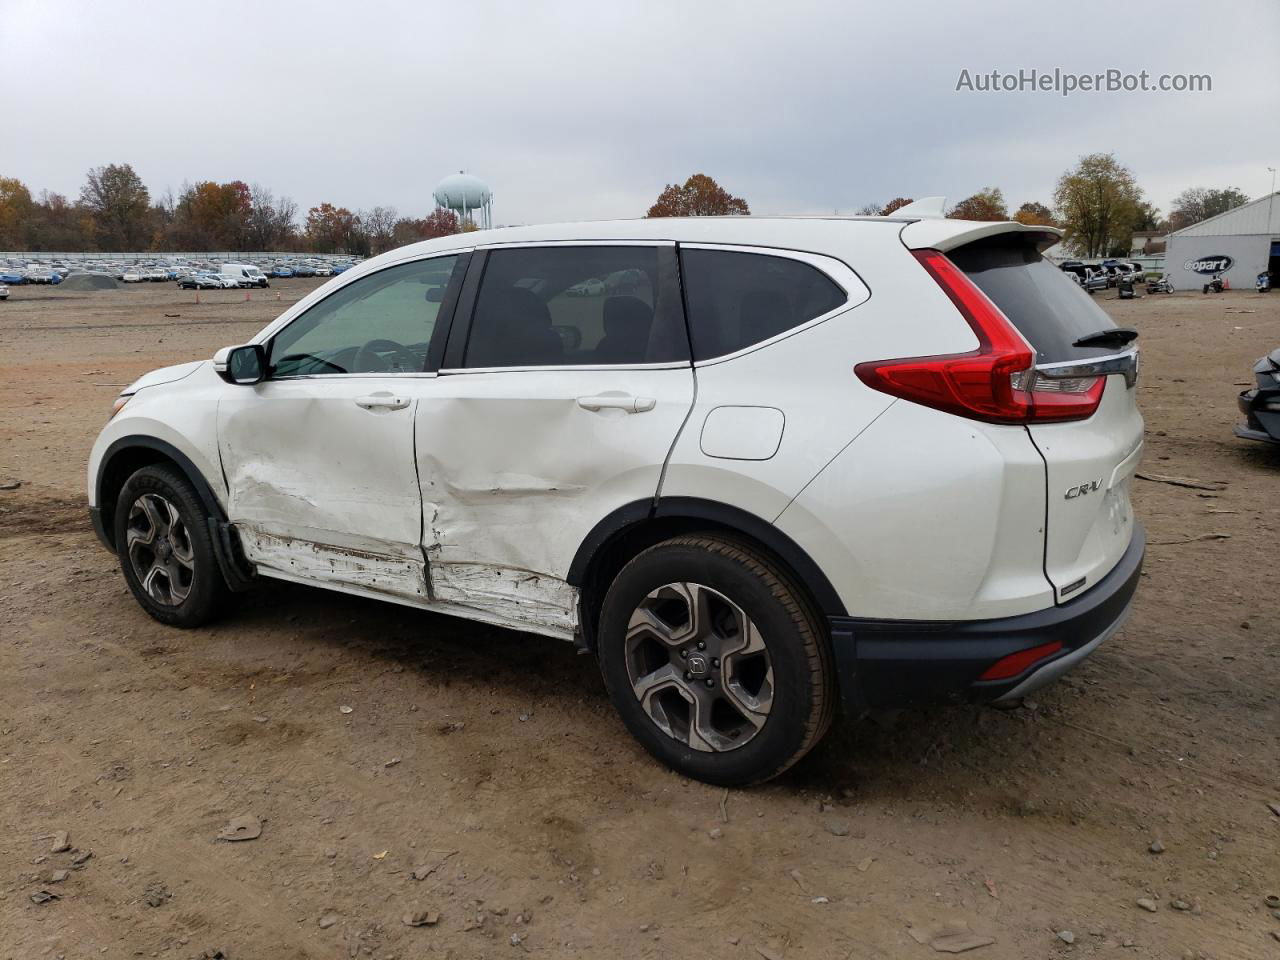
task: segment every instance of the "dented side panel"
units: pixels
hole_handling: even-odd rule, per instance
[[[433,593],[437,600],[484,608],[546,633],[576,622],[576,591],[564,582],[576,551],[595,523],[620,506],[656,497],[664,463],[693,402],[694,382],[691,366],[638,370],[588,368],[459,372],[439,376],[435,398],[421,400],[416,419],[418,468],[424,509],[423,546],[427,554]],[[609,396],[652,398],[652,408],[638,414],[615,408],[586,409],[578,398]]]
[[[306,530],[287,532],[267,525],[236,523],[246,557],[257,566],[259,573],[279,572],[320,586],[353,585],[378,593],[425,601],[429,600],[424,559],[389,554],[377,549],[381,544],[368,543],[363,547],[332,541],[346,539],[334,535],[334,531]],[[299,531],[310,537],[298,536]]]
[[[324,585],[348,584],[417,601],[428,597],[426,566],[420,545],[421,503],[414,461],[413,401],[398,409],[362,406],[357,400],[380,393],[412,398],[422,377],[319,377],[275,381],[226,390],[218,406],[218,447],[228,492],[228,517],[239,529],[248,559],[266,570],[275,570]]]

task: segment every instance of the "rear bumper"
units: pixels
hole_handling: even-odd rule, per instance
[[[1145,550],[1145,534],[1140,524],[1135,523],[1132,541],[1114,569],[1085,593],[1063,604],[1029,614],[977,621],[892,621],[834,617],[829,620],[845,712],[857,715],[869,709],[949,700],[987,702],[1020,697],[1058,678],[1076,665],[1119,629],[1127,616],[1140,576]],[[1016,675],[1004,679],[984,681],[979,678],[996,662],[1024,650],[1056,643],[1062,648]]]

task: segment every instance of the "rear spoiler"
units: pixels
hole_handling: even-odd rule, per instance
[[[1045,226],[1030,226],[1014,222],[983,222],[947,219],[932,216],[909,223],[903,228],[900,235],[903,243],[909,249],[934,249],[945,252],[981,239],[1001,234],[1021,234],[1025,236],[1019,238],[1038,247],[1042,251],[1060,240],[1064,232],[1056,228]],[[895,211],[894,216],[901,216],[908,213],[908,206]]]

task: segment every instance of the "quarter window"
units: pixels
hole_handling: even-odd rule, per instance
[[[825,274],[805,262],[785,257],[733,251],[681,248],[680,261],[688,311],[694,360],[704,360],[728,354],[768,339],[838,308],[848,300],[844,291]]]
[[[423,371],[440,308],[451,282],[458,282],[463,258],[455,255],[421,260],[395,266],[362,278],[338,290],[293,321],[272,340],[270,352],[271,374],[276,377],[361,373],[399,373]]]
[[[463,366],[471,368],[584,365],[620,365],[688,361],[689,353],[675,277],[673,249],[637,246],[548,246],[490,251],[472,319]]]

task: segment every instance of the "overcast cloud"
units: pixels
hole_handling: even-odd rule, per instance
[[[1270,189],[1268,166],[1280,167],[1280,2],[1123,4],[931,3],[494,2],[119,3],[0,0],[0,101],[8,105],[0,132],[0,174],[75,197],[90,166],[131,162],[155,196],[187,181],[244,179],[294,198],[303,209],[325,200],[354,209],[383,204],[420,217],[432,208],[431,189],[442,176],[463,168],[485,179],[494,191],[496,224],[641,216],[665,183],[708,172],[760,214],[852,212],[866,202],[944,193],[953,202],[989,184],[1001,187],[1012,209],[1025,200],[1049,201],[1057,176],[1083,153],[1114,150],[1161,209],[1186,186],[1237,186],[1253,197]],[[1081,74],[1107,70],[1211,74],[1212,93],[956,93],[959,73],[1056,68]]]

